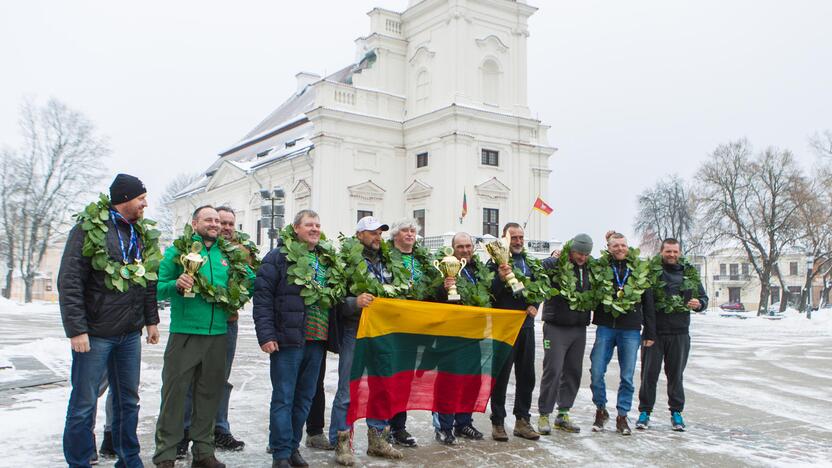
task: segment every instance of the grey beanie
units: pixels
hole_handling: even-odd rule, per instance
[[[572,240],[572,250],[582,254],[589,255],[593,248],[593,242],[590,236],[586,234],[582,233],[575,236]]]

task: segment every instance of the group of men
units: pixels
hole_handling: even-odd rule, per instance
[[[170,334],[164,356],[160,413],[157,421],[153,462],[160,467],[173,467],[176,459],[185,457],[190,441],[194,467],[225,467],[215,456],[215,449],[241,450],[246,445],[231,434],[228,422],[229,376],[237,342],[237,309],[253,296],[253,316],[259,348],[269,355],[272,388],[268,449],[275,467],[308,466],[298,449],[306,423],[308,446],[334,449],[337,464],[353,466],[352,427],[347,422],[351,370],[360,315],[384,291],[405,299],[445,302],[452,287],[458,287],[462,304],[520,311],[526,315],[510,356],[497,377],[491,397],[492,439],[507,442],[505,399],[512,367],[515,375],[514,436],[535,441],[555,428],[574,433],[580,430],[568,416],[580,386],[586,333],[590,321],[598,327],[591,355],[591,388],[596,411],[593,431],[602,431],[608,418],[604,375],[616,347],[620,368],[616,431],[629,436],[628,416],[634,392],[633,376],[640,347],[642,359],[638,428],[647,429],[655,401],[658,376],[664,362],[673,429],[684,430],[682,376],[690,346],[688,330],[691,310],[704,310],[708,300],[700,283],[692,292],[677,240],[667,239],[662,244],[659,276],[644,287],[644,274],[622,234],[610,232],[601,260],[591,258],[592,238],[581,233],[568,243],[561,254],[541,261],[526,253],[523,227],[508,222],[503,230],[511,255],[510,264],[482,263],[474,252],[474,239],[464,231],[452,238],[453,255],[467,263],[457,278],[444,278],[429,264],[433,257],[417,243],[418,221],[409,218],[388,226],[372,216],[358,220],[353,238],[343,239],[338,253],[321,232],[321,219],[313,210],[301,210],[280,234],[279,246],[266,254],[259,265],[254,248],[236,228],[231,208],[197,207],[185,234],[154,261],[158,235],[145,225],[146,190],[138,178],[119,173],[110,188],[109,206],[99,205],[106,228],[95,232],[96,221],[81,216],[69,236],[58,280],[63,325],[72,345],[72,387],[64,434],[64,454],[69,466],[89,466],[95,457],[94,420],[102,380],[109,382],[113,413],[106,448],[118,457],[117,466],[142,466],[136,434],[142,327],[147,329],[147,343],[159,343],[157,300],[171,301]],[[399,447],[416,447],[418,441],[406,430],[407,411],[386,420],[367,419],[368,455],[392,459],[404,458]],[[537,431],[531,424],[532,395],[536,384],[534,322],[540,302],[508,286],[511,275],[552,287],[543,306],[544,359]],[[452,446],[458,438],[483,439],[469,414],[433,414],[436,440]],[[338,353],[338,387],[332,401],[328,437],[322,435],[324,399],[322,380],[326,352]],[[685,310],[656,311],[653,295],[655,287],[665,296],[683,296]],[[203,260],[197,272],[185,268],[189,251]],[[106,260],[93,255],[105,251]]]

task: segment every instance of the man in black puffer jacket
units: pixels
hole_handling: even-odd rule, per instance
[[[558,412],[555,422],[555,427],[564,431],[575,433],[580,432],[580,428],[572,424],[568,414],[573,404],[580,386],[586,339],[586,329],[590,324],[591,310],[573,310],[568,300],[560,294],[546,301],[542,310],[544,360],[538,407],[540,414],[537,432],[548,435],[551,431],[549,417],[557,403]],[[592,239],[586,234],[578,234],[568,245],[570,251],[561,253],[568,256],[576,278],[575,291],[579,293],[591,290],[589,256],[593,247]],[[554,276],[560,259],[555,257],[550,257],[542,261],[543,266],[550,272],[553,282],[560,282],[561,278]]]
[[[707,308],[708,298],[700,281],[695,290],[691,289],[683,290],[686,262],[681,256],[680,245],[677,239],[669,238],[662,242],[660,253],[662,261],[661,281],[665,283],[663,290],[665,297],[681,296],[687,310],[676,311],[667,306],[661,311],[657,306],[656,315],[657,340],[654,346],[642,349],[641,386],[639,392],[639,408],[640,414],[636,424],[636,429],[647,429],[656,398],[656,388],[663,361],[667,382],[667,389],[669,409],[671,413],[671,423],[673,430],[680,432],[685,430],[685,424],[681,413],[684,408],[685,398],[683,386],[683,375],[690,349],[690,310],[701,311]]]
[[[141,329],[147,327],[147,342],[154,344],[160,339],[157,325],[159,321],[156,302],[156,281],[147,281],[145,288],[127,279],[146,274],[141,262],[143,252],[153,240],[142,238],[134,224],[140,222],[147,204],[145,187],[137,177],[119,173],[110,187],[110,206],[100,209],[105,213],[109,210],[103,241],[103,246],[111,261],[119,263],[126,290],[120,292],[105,281],[106,272],[93,267],[91,256],[83,255],[87,234],[82,223],[76,224],[70,232],[62,259],[57,282],[61,314],[66,335],[70,340],[72,351],[71,391],[63,437],[64,455],[70,467],[87,467],[94,453],[93,419],[101,381],[106,371],[113,396],[113,447],[119,458],[121,466],[133,467],[142,466],[139,443],[136,433],[138,418],[138,394],[141,354]]]

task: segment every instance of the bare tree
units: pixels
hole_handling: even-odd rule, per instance
[[[20,178],[14,177],[16,160],[13,153],[9,150],[4,150],[0,155],[0,222],[2,222],[2,236],[0,236],[0,255],[4,260],[6,272],[2,293],[3,297],[10,299],[16,262],[16,242],[19,210],[20,204]]]
[[[809,141],[810,146],[819,157],[832,158],[832,130],[826,130],[822,133],[817,133],[810,138]]]
[[[760,282],[761,287],[758,310],[758,315],[767,309],[772,274],[776,274],[775,267],[785,247],[794,243],[798,235],[796,228],[796,212],[798,208],[795,195],[800,178],[799,170],[790,152],[769,148],[753,158],[750,143],[744,139],[719,146],[712,154],[710,160],[703,164],[698,177],[703,183],[702,203],[704,223],[714,236],[714,240],[736,244],[744,251]]]
[[[666,238],[673,237],[680,241],[684,253],[689,253],[695,248],[692,235],[693,218],[696,208],[696,200],[693,196],[683,180],[677,175],[672,175],[642,192],[638,198],[638,205],[639,209],[635,220],[635,231],[642,237],[641,248],[650,251],[658,251],[661,241]]]
[[[9,167],[13,169],[17,182],[9,193],[0,192],[4,226],[12,222],[12,228],[4,231],[7,243],[11,243],[15,266],[21,275],[25,286],[24,299],[27,303],[32,301],[32,287],[45,252],[55,239],[71,222],[70,215],[78,210],[91,191],[90,181],[100,176],[102,159],[110,153],[105,139],[97,135],[93,124],[81,113],[71,109],[54,98],[41,107],[30,101],[25,102],[21,109],[20,126],[24,139],[21,149],[7,154]],[[11,285],[7,277],[9,289]]]
[[[159,201],[159,207],[157,211],[157,226],[161,233],[160,242],[164,245],[169,245],[176,238],[176,234],[183,227],[175,224],[174,213],[171,205],[177,194],[190,185],[199,178],[200,174],[194,173],[180,173],[173,178],[167,185]]]
[[[799,235],[798,242],[804,246],[807,255],[812,255],[815,260],[813,271],[808,273],[804,286],[799,307],[801,311],[805,310],[807,295],[811,289],[811,285],[815,277],[828,269],[832,264],[832,195],[832,191],[825,185],[826,181],[821,177],[804,181],[799,185],[796,199],[798,208],[796,214]]]

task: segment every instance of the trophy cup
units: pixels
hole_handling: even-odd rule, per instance
[[[452,255],[452,249],[446,246],[441,249],[441,252],[445,255],[440,262],[439,260],[433,260],[433,266],[442,273],[445,278],[454,278],[459,275],[467,263],[465,259],[458,259]],[[461,299],[455,284],[448,289],[448,302],[459,302]]]
[[[498,239],[485,245],[487,251],[494,262],[498,265],[508,264],[510,257],[509,243],[508,239]],[[513,272],[511,272],[506,276],[505,281],[512,288],[513,293],[517,293],[521,291],[525,288],[522,282],[517,279]]]
[[[180,257],[180,261],[187,275],[194,279],[201,266],[207,261],[207,257],[203,257],[200,253],[202,249],[202,244],[198,241],[194,241],[191,247],[191,252],[186,255],[182,254]],[[188,288],[183,291],[183,297],[190,298],[196,297],[191,288]]]

